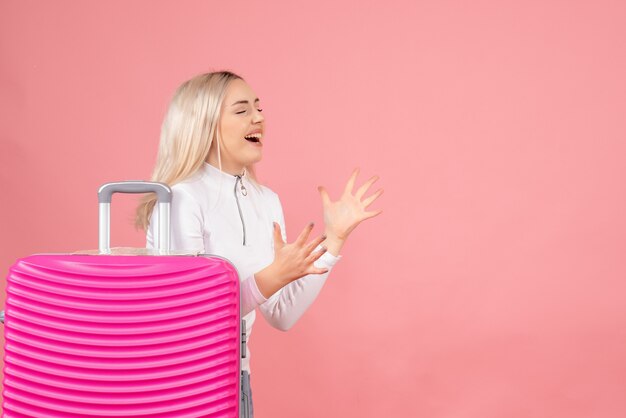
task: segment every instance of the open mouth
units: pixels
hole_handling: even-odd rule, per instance
[[[262,134],[260,133],[254,133],[256,134],[251,134],[244,137],[247,141],[255,143],[259,143],[261,138],[262,138]]]

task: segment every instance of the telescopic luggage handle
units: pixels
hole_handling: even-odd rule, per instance
[[[167,252],[170,248],[170,209],[172,194],[170,187],[163,183],[156,182],[136,181],[124,181],[103,184],[98,191],[99,209],[99,252],[106,254],[110,253],[110,207],[113,193],[156,193],[159,210],[158,224],[155,230],[155,245],[160,251]]]
[[[172,194],[171,189],[165,183],[138,181],[124,181],[120,182],[107,183],[101,186],[98,192],[99,206],[99,252],[102,254],[110,254],[110,206],[113,193],[148,193],[153,192],[157,194],[157,200],[159,207],[158,227],[156,228],[155,242],[159,251],[167,253],[170,248],[170,209]],[[0,323],[4,325],[5,319],[5,310],[0,310]]]

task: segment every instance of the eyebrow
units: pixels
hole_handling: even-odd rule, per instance
[[[247,104],[250,102],[246,100],[240,100],[236,102],[231,105],[232,106],[239,104]],[[254,101],[254,103],[258,102],[259,100],[259,98],[256,98]]]

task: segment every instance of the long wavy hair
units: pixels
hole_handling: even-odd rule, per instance
[[[223,101],[229,84],[236,79],[244,79],[231,71],[217,71],[198,75],[180,85],[173,96],[162,124],[156,164],[151,177],[152,181],[165,183],[170,187],[194,175],[203,165],[207,158],[212,145],[215,141],[217,147],[219,168],[221,170],[221,157],[219,123]],[[155,194],[151,193],[143,196],[136,211],[135,227],[147,230],[157,199]],[[246,174],[255,186],[259,187],[256,177],[254,165],[246,167]]]

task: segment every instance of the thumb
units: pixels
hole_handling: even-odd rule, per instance
[[[318,186],[318,190],[321,196],[324,207],[330,203],[330,198],[328,193],[324,186]]]
[[[280,226],[277,222],[273,222],[273,226],[274,238],[275,249],[282,248],[283,245],[284,247],[284,242],[282,238]]]

